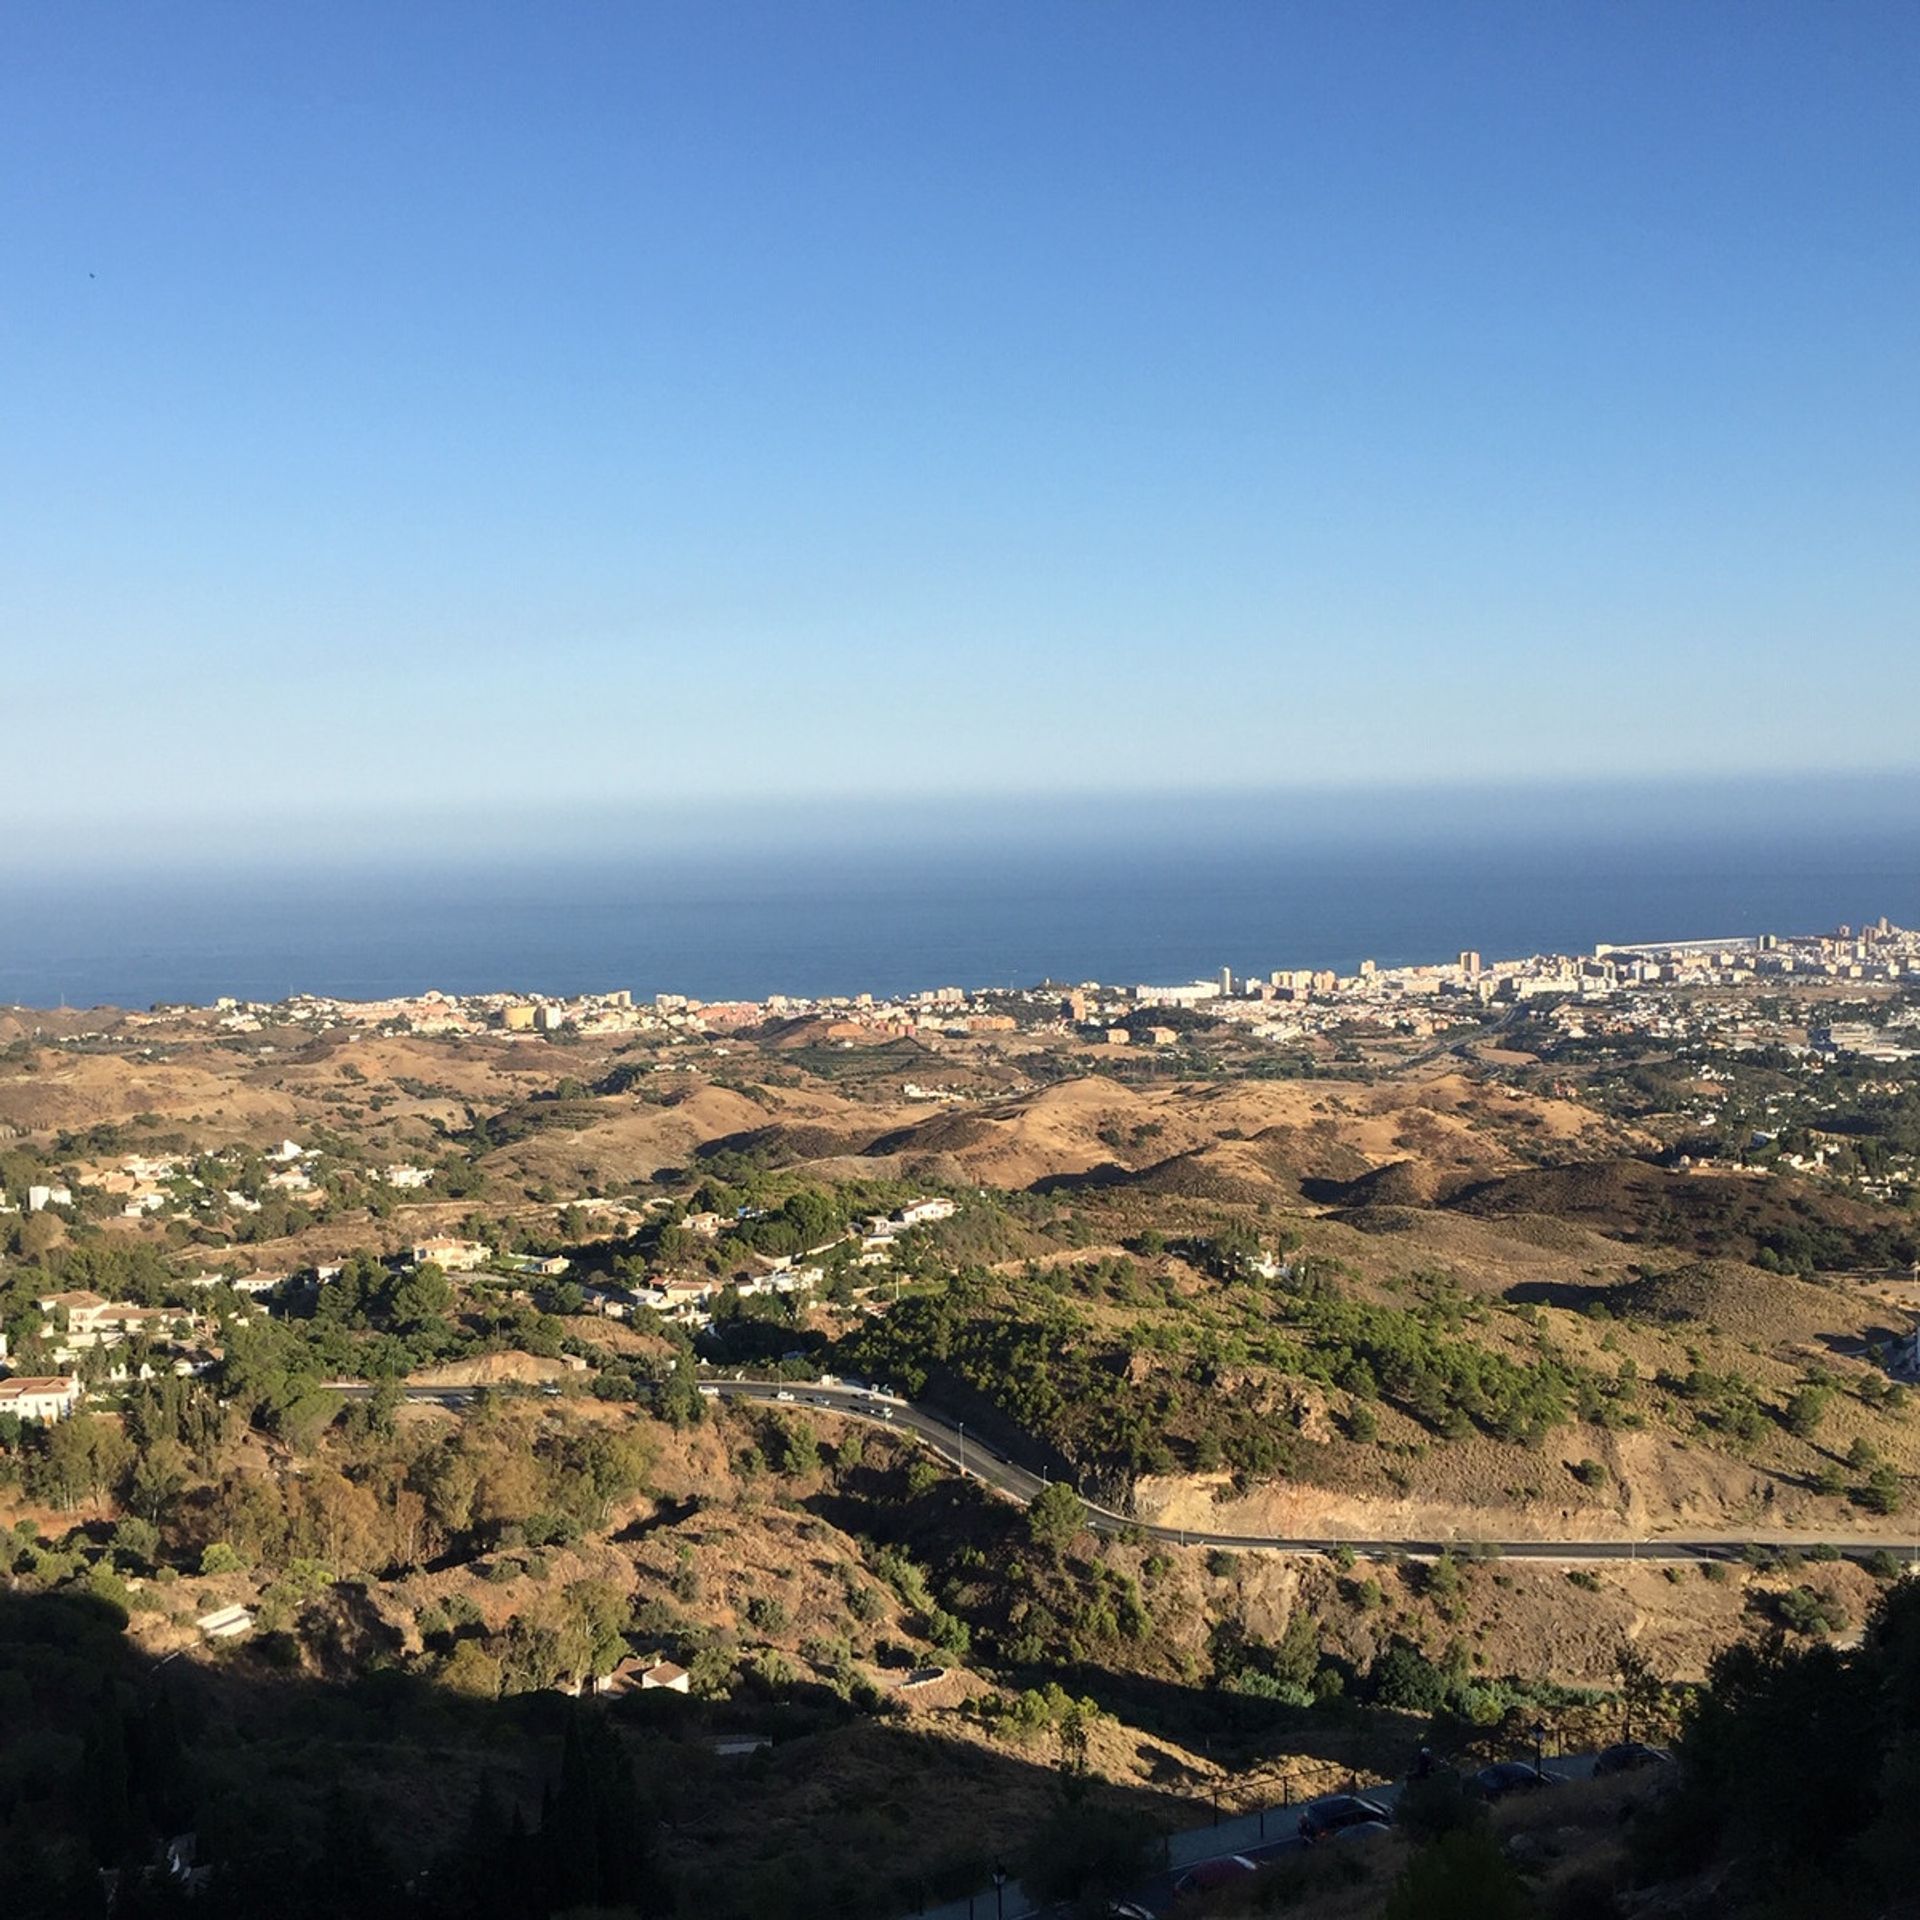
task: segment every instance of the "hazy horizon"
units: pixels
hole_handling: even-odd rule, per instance
[[[436,816],[269,811],[172,822],[71,821],[59,835],[16,837],[0,848],[0,874],[19,878],[204,875],[449,872],[551,865],[575,869],[622,861],[668,863],[750,854],[953,854],[1130,847],[1161,853],[1199,847],[1403,848],[1576,845],[1633,847],[1709,837],[1724,845],[1898,832],[1900,816],[1920,806],[1920,774],[1889,773],[1654,781],[1444,782],[979,795],[848,795],[636,807],[464,809]]]
[[[1351,795],[1147,803],[929,811],[905,806],[856,835],[851,822],[796,814],[727,837],[594,845],[557,836],[451,857],[443,845],[319,861],[295,843],[276,858],[17,872],[0,894],[0,1000],[30,1004],[280,999],[295,991],[365,999],[426,991],[680,991],[712,1000],[1033,983],[1045,977],[1130,982],[1287,967],[1438,962],[1469,946],[1494,955],[1587,951],[1597,942],[1826,931],[1839,922],[1920,922],[1920,843],[1911,832],[1913,782],[1858,785],[1844,816],[1812,808],[1805,791],[1704,786],[1635,793],[1631,810],[1601,809],[1592,790],[1477,795],[1402,790],[1391,805],[1354,806]]]

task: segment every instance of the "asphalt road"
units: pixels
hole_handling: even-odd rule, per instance
[[[1879,1550],[1899,1551],[1907,1544],[1885,1536],[1722,1536],[1627,1539],[1533,1539],[1481,1542],[1462,1537],[1435,1539],[1251,1535],[1142,1524],[1088,1502],[1090,1521],[1096,1531],[1111,1533],[1129,1527],[1148,1538],[1182,1545],[1325,1554],[1343,1547],[1362,1557],[1405,1555],[1415,1558],[1485,1548],[1507,1558],[1562,1562],[1661,1562],[1738,1561],[1750,1546],[1779,1550],[1829,1545],[1848,1557],[1863,1558]],[[867,1388],[709,1379],[701,1387],[710,1397],[811,1406],[905,1431],[968,1474],[1026,1505],[1047,1485],[1045,1477],[983,1444],[959,1425],[924,1407]]]
[[[1441,1539],[1252,1535],[1163,1526],[1134,1520],[1087,1502],[1091,1527],[1104,1534],[1130,1529],[1147,1538],[1184,1546],[1326,1554],[1343,1547],[1361,1557],[1434,1557],[1446,1552],[1492,1551],[1501,1557],[1563,1563],[1739,1561],[1750,1547],[1777,1550],[1830,1546],[1849,1558],[1864,1558],[1876,1552],[1909,1550],[1909,1543],[1897,1537],[1781,1535],[1479,1541],[1463,1536]],[[963,1426],[925,1407],[863,1387],[708,1378],[700,1387],[708,1397],[813,1407],[906,1432],[960,1470],[1021,1503],[1029,1504],[1047,1484],[1047,1478],[966,1433]],[[407,1387],[406,1400],[461,1410],[471,1405],[481,1389],[466,1387]],[[368,1383],[335,1381],[326,1386],[346,1398],[365,1399],[373,1390]],[[1920,1561],[1920,1541],[1915,1541],[1909,1555]]]
[[[403,1398],[410,1403],[439,1405],[454,1410],[464,1409],[472,1404],[479,1389],[467,1387],[408,1386],[403,1391]],[[365,1382],[336,1380],[323,1383],[323,1390],[334,1392],[347,1399],[362,1400],[369,1398],[374,1391],[373,1384]]]

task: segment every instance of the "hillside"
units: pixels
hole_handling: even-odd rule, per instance
[[[1908,1549],[1920,1434],[1898,1361],[1910,1322],[1897,1280],[1863,1265],[1909,1229],[1901,1211],[1784,1171],[1682,1170],[1648,1114],[1521,1082],[1522,1059],[1271,1077],[1232,1039],[1127,1061],[1031,1032],[846,1048],[820,1030],[644,1038],[214,1030],[203,1016],[145,1015],[17,1041],[0,1054],[1,1307],[16,1370],[74,1366],[92,1404],[55,1428],[0,1424],[0,1496],[22,1626],[0,1649],[30,1716],[15,1727],[10,1820],[34,1822],[52,1880],[14,1877],[16,1909],[56,1911],[100,1854],[85,1758],[27,1650],[81,1607],[116,1650],[114,1697],[141,1836],[186,1810],[145,1767],[157,1697],[180,1719],[193,1815],[235,1898],[270,1899],[272,1857],[324,1863],[338,1822],[361,1834],[370,1906],[408,1875],[449,1873],[475,1823],[511,1837],[486,1857],[535,1913],[593,1900],[725,1916],[893,1915],[981,1884],[994,1851],[1055,1844],[1064,1790],[1145,1833],[1399,1767],[1419,1737],[1469,1758],[1503,1752],[1538,1718],[1566,1745],[1608,1738],[1625,1647],[1647,1662],[1670,1723],[1723,1648],[1779,1627],[1812,1646],[1852,1634]],[[821,1372],[884,1381],[1066,1486],[1028,1515],[889,1425],[803,1404],[716,1405],[700,1381],[745,1370],[801,1390]],[[1802,1543],[1701,1566],[1489,1560],[1480,1541],[1633,1541],[1672,1535]],[[148,1345],[62,1352],[57,1293],[160,1308]],[[1180,1544],[1180,1532],[1454,1543],[1441,1558],[1304,1556]],[[552,1847],[585,1795],[647,1814],[575,1885]],[[1092,1533],[1067,1487],[1175,1534]],[[253,1631],[220,1644],[194,1622],[237,1605]],[[155,1381],[112,1380],[109,1355],[152,1353]],[[313,1765],[316,1740],[355,1755],[351,1776]],[[577,1708],[571,1690],[613,1674],[622,1690]],[[1871,1567],[1819,1543],[1887,1543]],[[689,1691],[638,1685],[663,1660]],[[412,1255],[439,1239],[471,1272]],[[70,1195],[28,1212],[34,1184]]]

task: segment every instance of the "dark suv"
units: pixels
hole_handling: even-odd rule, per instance
[[[1391,1824],[1391,1813],[1380,1803],[1351,1794],[1338,1794],[1312,1803],[1303,1810],[1298,1821],[1302,1841],[1313,1844],[1334,1834],[1360,1826],[1381,1826]]]
[[[1545,1771],[1530,1762],[1511,1760],[1486,1766],[1471,1777],[1471,1789],[1489,1802],[1519,1792],[1526,1792],[1562,1784],[1562,1776]]]

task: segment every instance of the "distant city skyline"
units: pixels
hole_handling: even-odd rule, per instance
[[[778,830],[791,801],[855,822],[862,806],[1091,808],[1090,795],[1528,787],[1817,776],[1829,799],[1920,768],[1920,366],[1911,344],[1920,298],[1920,13],[1908,6],[1000,6],[343,4],[307,15],[189,3],[157,11],[32,9],[13,21],[0,86],[0,353],[9,372],[0,459],[0,659],[10,696],[0,800],[18,859],[258,855],[284,821],[310,859],[396,840],[469,852],[516,817],[628,837],[714,806]]]

